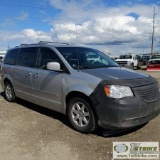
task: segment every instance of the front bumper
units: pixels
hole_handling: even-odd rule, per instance
[[[105,94],[103,89],[101,85],[97,88],[97,89],[90,97],[94,105],[96,114],[97,114],[98,120],[98,124],[102,127],[108,129],[113,129],[118,128],[120,129],[129,128],[141,125],[146,123],[153,119],[160,114],[160,98],[155,100],[151,102],[146,102],[137,94],[134,95],[134,97],[128,97],[120,99],[116,99],[107,97]],[[137,91],[133,92],[136,93],[136,92]]]
[[[137,98],[132,98],[126,98],[119,100],[112,99],[108,100],[110,98],[106,98],[104,101],[104,103],[97,107],[96,110],[97,114],[99,118],[99,125],[104,128],[128,128],[140,125],[150,121],[158,115],[159,115],[160,111],[160,98],[158,101],[150,103],[149,104],[145,103],[141,100],[142,101],[138,100],[137,102]]]

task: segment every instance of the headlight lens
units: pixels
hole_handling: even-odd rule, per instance
[[[117,99],[121,98],[128,97],[133,97],[133,93],[130,87],[124,86],[111,85],[108,85],[104,86],[104,89],[107,96],[113,98],[119,98]]]

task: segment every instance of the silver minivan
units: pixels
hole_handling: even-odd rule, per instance
[[[117,63],[112,60],[105,54],[95,49],[77,46],[73,46],[66,44],[58,43],[41,42],[37,44],[23,44],[8,51],[2,63],[1,70],[1,85],[4,90],[4,94],[7,101],[11,102],[15,101],[17,97],[31,102],[67,115],[71,125],[74,129],[82,133],[89,133],[95,130],[98,125],[106,129],[121,129],[134,127],[146,123],[160,114],[160,90],[158,82],[153,77],[133,71],[127,68],[119,67]]]

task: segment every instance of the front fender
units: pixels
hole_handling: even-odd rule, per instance
[[[67,96],[70,92],[75,91],[80,92],[88,96],[93,92],[93,89],[87,86],[85,86],[81,84],[74,84],[72,85],[67,87],[66,90],[66,94]]]

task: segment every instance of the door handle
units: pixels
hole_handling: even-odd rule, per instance
[[[38,73],[34,73],[33,76],[35,78],[39,77],[39,74]]]
[[[25,75],[26,76],[30,76],[32,74],[30,72],[26,72]]]

